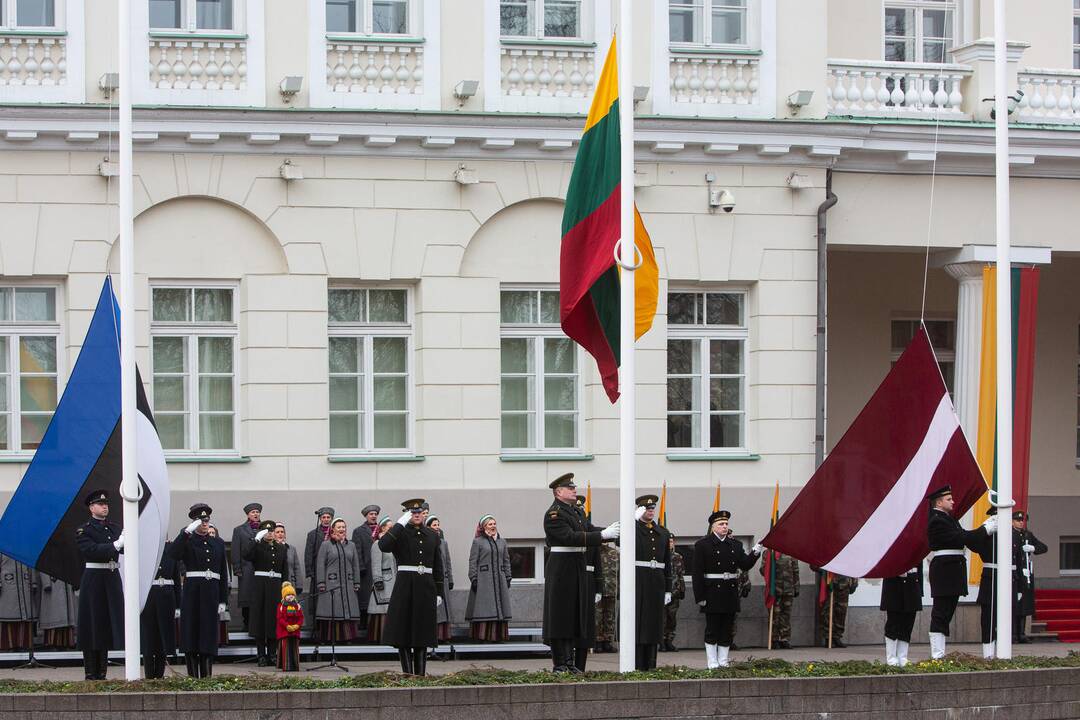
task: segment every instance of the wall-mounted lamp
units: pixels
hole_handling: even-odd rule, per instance
[[[456,182],[461,185],[471,185],[479,183],[478,175],[476,170],[468,168],[462,163],[457,170],[455,170],[453,177]]]
[[[106,99],[110,98],[119,88],[119,74],[115,72],[103,74],[99,79],[98,85]]]
[[[281,97],[286,104],[290,103],[294,96],[299,93],[302,87],[303,80],[303,76],[285,76],[282,80],[279,86]]]
[[[479,81],[473,80],[462,80],[457,83],[453,90],[453,96],[459,100],[459,106],[463,105],[466,101],[476,95],[479,85]]]
[[[814,92],[813,90],[797,90],[789,95],[787,99],[787,104],[791,111],[792,115],[797,115],[800,109],[810,104],[812,100]]]
[[[633,93],[633,101],[634,105],[645,100],[649,94],[650,86],[634,86]]]
[[[302,180],[304,176],[301,167],[293,163],[290,159],[286,159],[279,168],[280,177],[286,181]]]

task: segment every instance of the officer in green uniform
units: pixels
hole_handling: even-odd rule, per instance
[[[615,545],[606,543],[600,546],[600,564],[603,570],[599,575],[597,589],[600,599],[596,606],[596,640],[594,652],[601,653],[612,653],[616,651],[613,645],[617,638],[619,582],[619,552]]]
[[[685,577],[686,570],[683,556],[675,550],[676,542],[675,538],[672,534],[669,538],[669,549],[671,553],[671,562],[673,581],[672,600],[665,607],[664,637],[660,647],[660,652],[673,652],[677,650],[674,644],[677,627],[677,616],[681,601],[685,596]]]
[[[791,636],[791,617],[794,600],[799,595],[799,564],[796,559],[775,551],[769,551],[772,555],[771,561],[775,569],[775,579],[776,601],[772,622],[772,648],[777,649],[789,649]],[[758,568],[764,578],[766,563],[763,562]]]
[[[830,574],[832,582],[828,583],[823,601],[819,606],[818,646],[828,646],[830,614],[830,606],[832,615],[832,647],[844,648],[843,635],[845,630],[849,596],[857,589],[858,583],[857,579],[835,574]],[[825,575],[827,571],[818,569],[818,587],[826,582]]]

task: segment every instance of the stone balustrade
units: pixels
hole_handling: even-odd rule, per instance
[[[828,59],[826,93],[828,114],[843,116],[970,119],[962,108],[964,100],[961,88],[964,80],[972,75],[973,70],[969,66],[956,64],[909,63]]]
[[[53,87],[67,85],[67,77],[66,36],[50,34],[37,35],[21,33],[17,34],[0,34],[0,87]]]
[[[1017,120],[1022,123],[1080,124],[1080,70],[1058,70],[1026,68],[1018,72],[1018,87],[1024,94],[1019,104]]]
[[[745,105],[756,105],[758,101],[760,57],[737,53],[697,53],[680,51],[671,53],[669,57],[670,100],[675,104],[712,105],[722,104]]]
[[[183,39],[151,36],[149,40],[149,74],[151,87],[160,89],[175,90],[240,91],[247,89],[247,42],[243,39],[219,39],[191,37]]]
[[[410,43],[383,43],[372,40],[347,40],[335,39],[327,42],[326,61],[326,86],[331,92],[388,95],[422,95],[424,88],[424,48],[422,42]]]
[[[591,96],[595,83],[595,49],[537,43],[522,45],[501,45],[500,58],[501,91],[505,97],[571,98],[586,98]]]

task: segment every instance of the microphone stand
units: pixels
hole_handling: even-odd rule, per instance
[[[336,662],[336,629],[335,625],[336,621],[335,608],[333,601],[333,593],[335,589],[331,588],[329,591],[329,596],[331,611],[330,629],[331,645],[331,657],[329,662],[313,667],[307,668],[306,671],[314,671],[329,668],[339,669],[344,672],[350,672],[350,668]],[[343,552],[340,546],[338,548],[340,566],[342,570],[339,574],[339,580],[347,575],[344,571],[344,561]],[[318,623],[317,616],[315,620],[316,626]],[[342,588],[335,588],[340,592]]]
[[[40,662],[36,659],[34,649],[34,629],[32,621],[31,624],[31,629],[29,637],[29,642],[28,661],[23,664],[15,666],[13,670],[42,668],[47,669],[55,669],[55,667]]]

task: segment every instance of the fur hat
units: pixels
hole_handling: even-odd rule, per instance
[[[281,594],[281,599],[284,600],[287,596],[291,595],[296,596],[296,591],[294,587],[290,581],[286,581],[282,583]]]

